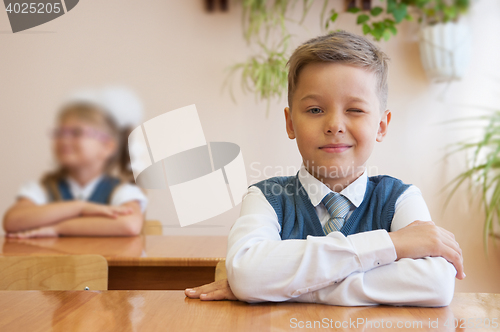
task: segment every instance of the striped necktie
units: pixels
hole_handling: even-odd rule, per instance
[[[325,235],[329,234],[331,232],[336,231],[340,231],[344,223],[345,216],[346,216],[350,209],[350,202],[347,198],[340,194],[335,192],[331,192],[322,199],[324,205],[328,211],[331,217],[323,227]]]

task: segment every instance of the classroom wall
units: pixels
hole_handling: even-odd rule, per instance
[[[242,94],[237,80],[234,89],[237,104],[232,101],[228,92],[221,89],[229,66],[253,54],[242,38],[241,5],[232,3],[229,12],[205,13],[202,0],[176,1],[154,1],[86,0],[80,2],[71,12],[49,23],[20,33],[12,34],[5,11],[0,11],[0,100],[2,129],[0,136],[2,187],[0,194],[0,210],[2,214],[14,201],[14,195],[24,181],[37,178],[53,166],[47,130],[52,126],[56,109],[64,96],[75,88],[111,83],[130,85],[141,97],[146,107],[145,120],[186,105],[196,104],[207,141],[227,141],[236,143],[242,148],[249,184],[270,176],[296,173],[301,161],[296,144],[286,137],[283,109],[286,105],[286,96],[271,102],[267,118],[265,103],[256,101],[253,96]],[[418,52],[417,25],[406,23],[401,26],[398,36],[379,45],[391,58],[389,77],[389,107],[393,115],[387,138],[377,146],[369,162],[370,169],[379,174],[389,174],[420,187],[435,222],[453,232],[463,248],[466,280],[457,282],[456,290],[466,292],[500,292],[500,247],[491,246],[489,258],[485,257],[482,245],[482,214],[475,203],[470,204],[465,188],[459,190],[447,209],[443,209],[445,196],[440,189],[464,168],[464,155],[458,155],[443,160],[447,144],[463,139],[471,132],[441,122],[463,116],[477,114],[476,110],[465,105],[500,107],[500,44],[497,33],[500,29],[500,3],[495,0],[479,0],[468,17],[474,38],[473,60],[463,80],[449,84],[433,84],[426,77],[421,65]],[[168,190],[150,190],[147,218],[160,220],[164,226],[164,234],[181,235],[226,235],[239,212],[239,207],[204,222],[181,229]],[[302,28],[293,28],[296,35],[293,46],[321,33],[318,20],[322,0],[313,6]],[[342,15],[336,27],[360,33],[352,16]]]

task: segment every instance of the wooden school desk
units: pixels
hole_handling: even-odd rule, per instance
[[[215,265],[226,256],[227,236],[163,236],[112,237],[108,238],[98,237],[71,237],[28,239],[23,240],[15,239],[0,238],[0,255],[60,254],[98,254],[103,256],[107,259],[109,268],[108,279],[108,289],[113,290],[180,290],[190,287],[194,287],[214,281]]]
[[[435,308],[376,306],[372,307],[340,307],[316,304],[288,303],[280,303],[248,304],[236,301],[205,302],[186,298],[181,291],[0,291],[0,331],[7,331],[143,331],[283,331],[312,330],[315,323],[317,330],[375,331],[456,331],[476,330],[481,331],[499,331],[498,322],[500,315],[500,294],[457,293],[449,307]]]

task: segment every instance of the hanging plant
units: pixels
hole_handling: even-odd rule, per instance
[[[235,101],[232,89],[235,74],[241,72],[241,87],[244,93],[254,93],[256,98],[267,101],[266,116],[269,116],[269,103],[272,98],[280,98],[287,89],[287,77],[286,64],[290,55],[288,51],[289,41],[291,37],[287,29],[287,23],[301,24],[315,0],[302,0],[302,14],[299,20],[295,20],[287,15],[294,10],[299,0],[275,0],[271,1],[259,0],[242,0],[243,10],[242,21],[244,37],[248,45],[256,45],[260,51],[256,54],[251,56],[245,61],[231,66],[223,87],[229,86],[231,97]]]
[[[231,96],[234,102],[235,100],[232,88],[232,84],[236,73],[241,71],[241,85],[242,91],[246,93],[250,92],[255,94],[255,99],[267,100],[266,116],[269,116],[269,107],[270,100],[274,97],[280,98],[287,88],[287,71],[283,70],[286,66],[288,59],[286,52],[288,38],[275,48],[270,49],[260,42],[259,45],[262,49],[262,54],[258,54],[251,57],[245,62],[236,64],[232,66],[224,84],[229,86]]]
[[[286,64],[290,54],[288,47],[292,39],[288,29],[289,24],[302,24],[315,0],[242,0],[243,12],[242,18],[243,34],[248,45],[255,45],[259,47],[259,53],[251,56],[244,62],[235,64],[230,69],[224,87],[228,82],[233,83],[233,75],[241,70],[241,82],[243,91],[254,93],[257,99],[267,100],[267,115],[269,110],[269,103],[272,98],[281,98],[287,87],[287,75]],[[406,20],[412,21],[416,20],[423,25],[431,25],[455,21],[469,9],[469,0],[381,0],[385,5],[385,9],[381,6],[374,7],[367,11],[354,7],[348,9],[347,13],[357,15],[356,23],[362,26],[362,30],[365,35],[370,35],[376,40],[388,40],[398,32],[397,25]],[[339,3],[327,0],[323,0],[323,5],[320,15],[320,21],[321,29],[326,32],[334,32],[329,30],[336,21],[341,13],[334,9],[328,10],[330,3]],[[294,18],[290,16],[298,2],[302,2],[302,11],[299,18]],[[451,71],[455,76],[456,71],[453,67]],[[234,96],[230,90],[231,95],[234,101]],[[327,11],[329,15],[325,18]]]

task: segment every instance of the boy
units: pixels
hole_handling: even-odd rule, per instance
[[[237,299],[249,302],[272,301],[299,301],[352,306],[381,304],[427,306],[446,306],[451,302],[454,291],[454,278],[464,279],[461,250],[452,233],[434,225],[419,189],[388,176],[367,177],[365,166],[376,141],[381,142],[386,134],[392,116],[387,108],[387,56],[363,37],[342,31],[312,39],[295,50],[289,61],[288,88],[289,107],[285,108],[286,128],[290,140],[295,138],[304,162],[296,176],[270,178],[250,186],[242,204],[240,216],[230,231],[226,263],[228,279],[186,291],[187,296],[204,300]]]

